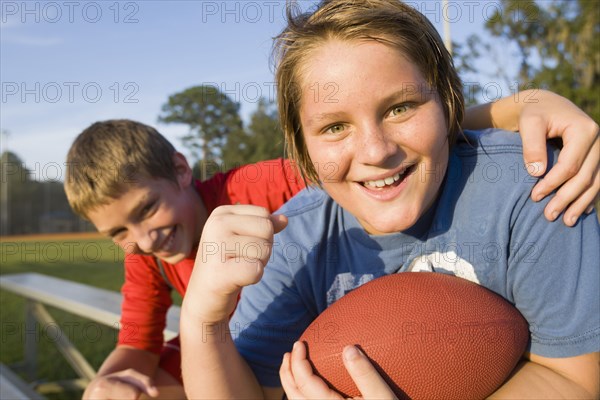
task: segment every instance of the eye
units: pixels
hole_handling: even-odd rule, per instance
[[[390,111],[389,114],[391,116],[397,116],[405,113],[410,110],[411,106],[411,104],[405,103],[394,106]]]
[[[141,209],[141,215],[144,216],[149,216],[155,207],[155,206],[157,202],[156,201],[152,201],[147,204]]]
[[[334,135],[342,133],[345,129],[345,126],[342,124],[336,124],[328,127],[324,132],[334,134]]]
[[[118,229],[109,233],[109,237],[115,242],[117,242],[121,240],[125,237],[125,229]]]

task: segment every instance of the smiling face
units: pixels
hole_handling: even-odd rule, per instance
[[[199,240],[204,223],[207,217],[205,208],[192,183],[191,170],[181,155],[177,154],[175,160],[177,183],[163,178],[156,179],[146,178],[140,179],[121,196],[90,211],[87,216],[100,232],[108,236],[127,253],[153,255],[169,263],[174,264],[189,256],[194,246]]]
[[[329,40],[312,52],[302,64],[300,120],[307,151],[324,188],[334,200],[356,217],[366,231],[372,234],[386,234],[405,230],[411,227],[433,203],[444,177],[448,160],[448,130],[441,104],[435,90],[431,89],[418,69],[397,50],[373,40],[351,41]]]

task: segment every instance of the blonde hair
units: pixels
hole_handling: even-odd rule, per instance
[[[432,89],[436,91],[440,98],[449,130],[449,143],[452,144],[459,132],[464,113],[464,104],[461,82],[454,68],[451,56],[445,48],[439,34],[426,17],[408,5],[395,0],[327,0],[322,2],[314,12],[294,15],[292,4],[288,3],[288,26],[275,39],[273,54],[275,62],[279,115],[287,145],[288,157],[299,164],[300,169],[305,179],[315,182],[319,181],[316,171],[310,159],[303,137],[299,114],[301,95],[300,85],[303,62],[318,47],[330,39],[347,40],[374,40],[395,48],[416,65]]]
[[[175,150],[171,143],[152,127],[130,120],[109,120],[92,124],[77,137],[69,150],[67,158],[67,170],[64,186],[69,203],[75,212],[85,218],[89,211],[119,197],[138,182],[140,178],[163,178],[176,182],[176,174],[173,158]]]

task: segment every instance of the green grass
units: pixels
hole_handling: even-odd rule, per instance
[[[0,244],[0,274],[36,272],[119,292],[123,282],[123,253],[108,240],[96,239],[82,240],[32,241],[12,241],[3,238]],[[116,330],[57,309],[48,307],[49,312],[68,337],[95,369],[99,367],[105,358],[115,346],[117,334]],[[25,302],[23,298],[0,289],[0,321],[1,325],[0,350],[0,361],[8,366],[14,365],[23,359]],[[76,378],[76,374],[65,361],[54,345],[55,332],[47,326],[38,325],[37,338],[37,379],[42,382]],[[80,398],[82,393],[63,393],[59,395],[48,395],[50,399]]]

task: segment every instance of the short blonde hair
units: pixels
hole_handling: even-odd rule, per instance
[[[432,89],[436,91],[440,98],[449,130],[449,143],[452,144],[459,132],[464,113],[464,104],[461,82],[453,65],[452,57],[445,48],[439,34],[427,18],[410,6],[396,0],[328,0],[322,1],[315,12],[293,15],[291,4],[288,4],[288,26],[275,39],[273,55],[275,61],[279,114],[287,146],[288,157],[298,163],[304,178],[314,182],[319,181],[316,171],[310,159],[303,137],[299,114],[301,95],[301,70],[307,57],[318,47],[330,39],[347,40],[375,40],[397,49],[417,66]]]
[[[109,120],[92,124],[77,137],[69,150],[67,158],[67,170],[64,186],[69,203],[75,212],[85,218],[90,210],[119,197],[138,182],[140,178],[163,178],[176,182],[176,174],[173,158],[175,150],[171,143],[152,127],[130,120]]]

